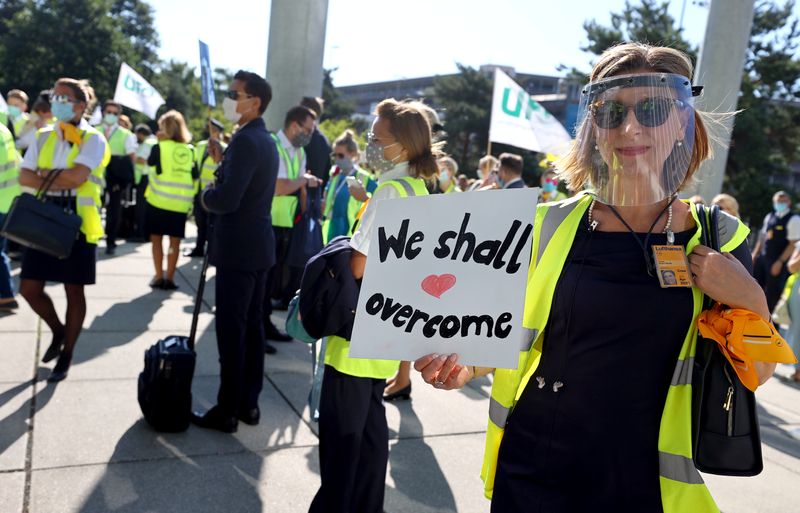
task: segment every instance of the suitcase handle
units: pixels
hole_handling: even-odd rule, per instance
[[[190,334],[188,342],[189,349],[194,350],[198,319],[202,304],[208,265],[208,252],[207,247],[204,247],[204,256],[202,268],[196,295]]]

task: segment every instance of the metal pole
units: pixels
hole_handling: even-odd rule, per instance
[[[711,0],[706,30],[694,78],[695,85],[704,85],[704,91],[696,103],[696,109],[720,113],[736,111],[754,12],[754,0]],[[703,163],[696,174],[697,184],[690,190],[685,191],[686,197],[699,193],[707,202],[721,192],[726,166],[733,122],[732,118],[723,123],[722,129],[717,129],[715,133],[723,144],[714,146],[714,158]]]

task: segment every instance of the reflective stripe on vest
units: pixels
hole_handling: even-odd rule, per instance
[[[196,188],[192,172],[194,164],[193,149],[191,145],[169,140],[159,142],[160,163],[161,173],[151,175],[149,179],[145,197],[148,203],[159,209],[180,213],[188,213],[192,207]]]
[[[333,336],[328,338],[325,356],[325,363],[335,368],[340,372],[353,376],[378,379],[386,379],[395,375],[399,367],[399,361],[395,360],[361,359],[349,358],[349,341],[340,337]],[[382,183],[375,192],[384,187],[391,186],[396,188],[402,197],[427,195],[428,191],[422,179],[409,177],[405,177]]]
[[[294,224],[294,220],[297,209],[298,201],[298,197],[294,195],[277,195],[273,197],[271,210],[272,222],[273,226],[285,228],[291,228]],[[275,142],[277,150],[286,167],[287,173],[287,179],[293,180],[299,177],[300,171],[300,165],[305,156],[304,148],[299,148],[295,155],[294,160],[290,159],[288,153],[281,143],[279,137],[275,134],[270,135]]]
[[[81,129],[83,143],[92,137],[98,137],[104,144],[104,157],[99,166],[92,170],[86,181],[76,189],[77,197],[76,201],[77,213],[82,218],[81,231],[86,236],[87,242],[94,244],[104,235],[100,212],[102,203],[101,198],[104,172],[111,156],[109,147],[103,135],[98,130],[91,128]],[[39,132],[37,137],[38,151],[38,166],[43,169],[54,169],[55,152],[58,135],[54,126],[42,128]],[[66,165],[72,168],[75,158],[80,154],[80,146],[73,143],[67,157]]]
[[[521,351],[518,370],[496,369],[491,396],[483,467],[481,473],[485,486],[485,495],[490,498],[493,490],[498,454],[508,416],[539,364],[542,334],[548,319],[556,284],[563,268],[579,224],[591,202],[591,196],[581,195],[561,202],[538,205],[534,229],[531,268],[529,272],[525,304],[524,326],[531,331],[532,348]],[[658,451],[662,505],[664,513],[677,513],[687,511],[702,513],[719,512],[691,458],[691,374],[696,342],[696,323],[692,322],[683,343],[673,374],[664,407],[659,430]],[[721,251],[730,252],[744,242],[749,231],[739,220],[720,212],[719,229]],[[702,228],[694,210],[690,209],[697,228],[686,249],[688,255],[699,243]],[[695,321],[702,307],[702,293],[697,289],[692,289]]]
[[[9,129],[5,125],[0,125],[0,214],[4,214],[8,212],[13,201],[21,192],[21,188],[19,182],[19,166],[20,158],[12,135]]]

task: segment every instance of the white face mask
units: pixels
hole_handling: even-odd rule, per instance
[[[238,102],[230,98],[223,98],[223,103],[222,105],[224,113],[225,118],[234,123],[238,123],[242,115],[239,113],[237,111]]]

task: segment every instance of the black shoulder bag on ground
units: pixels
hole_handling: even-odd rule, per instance
[[[63,169],[51,170],[35,195],[23,193],[16,198],[12,204],[0,233],[6,238],[26,247],[28,247],[60,259],[66,259],[70,255],[75,242],[78,236],[82,220],[79,215],[69,208],[65,208],[55,203],[46,201],[46,194]]]
[[[190,336],[171,335],[162,339],[145,351],[144,358],[144,369],[140,374],[138,380],[138,402],[146,420],[156,431],[171,432],[178,432],[186,430],[190,423],[192,401],[191,388],[196,362],[195,343],[199,313],[201,309],[208,265],[208,252],[206,250],[196,296],[191,327]]]
[[[698,333],[697,345],[693,368],[692,387],[693,460],[696,468],[705,473],[733,476],[753,476],[759,474],[763,468],[757,408],[754,394],[744,386],[714,341],[704,338]],[[720,251],[718,225],[718,206],[707,208],[698,204],[697,211],[702,227],[702,244],[716,251]],[[713,300],[705,295],[703,307],[708,310],[713,304]]]

